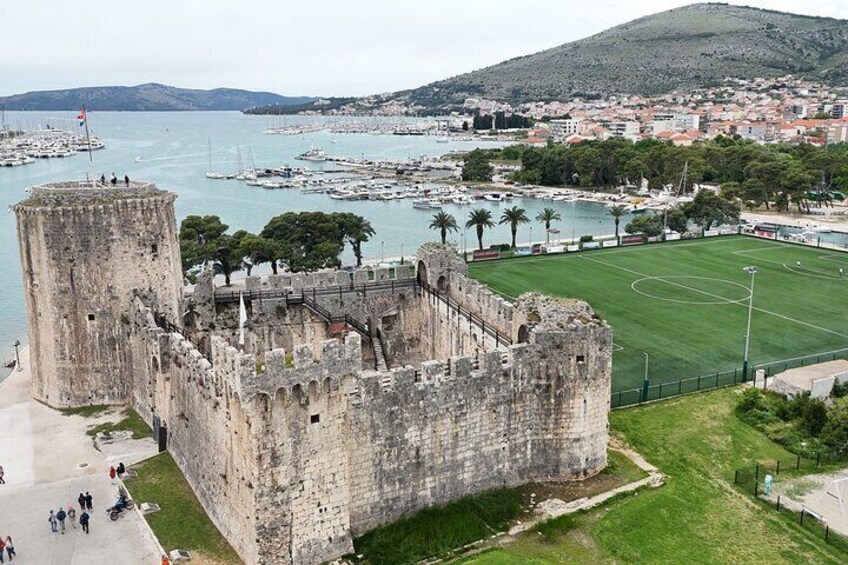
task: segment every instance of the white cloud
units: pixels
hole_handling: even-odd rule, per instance
[[[282,94],[357,95],[410,88],[587,36],[638,17],[691,3],[684,0],[521,0],[333,0],[320,2],[295,0],[69,0],[0,0],[0,95],[51,88],[153,82],[200,88],[223,86],[274,91]],[[736,3],[813,15],[848,18],[848,2],[841,0],[749,0]]]

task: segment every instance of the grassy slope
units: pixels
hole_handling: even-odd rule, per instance
[[[615,502],[612,506],[578,516],[571,528],[554,538],[528,533],[506,547],[466,560],[473,564],[637,563],[845,563],[848,557],[780,516],[761,507],[732,486],[733,469],[755,460],[789,457],[788,453],[733,416],[736,389],[724,389],[632,409],[614,412],[611,417],[612,428],[669,476],[666,486]]]
[[[648,298],[633,291],[631,284],[644,276],[681,275],[727,280],[722,282],[699,279],[670,279],[699,291],[686,290],[665,281],[647,280],[637,284],[640,291],[670,299],[701,302],[717,300],[706,293],[739,300],[748,295],[746,289],[730,283],[746,286],[750,278],[741,267],[752,264],[759,266],[754,306],[843,334],[838,335],[758,311],[754,311],[750,358],[755,364],[841,348],[848,346],[848,321],[842,298],[848,288],[848,280],[820,278],[821,274],[835,277],[839,265],[848,266],[848,254],[837,254],[838,261],[819,259],[826,251],[741,237],[726,238],[583,253],[572,255],[530,258],[469,265],[470,274],[510,298],[531,290],[554,295],[578,297],[587,300],[613,327],[616,343],[625,349],[614,352],[614,390],[637,387],[644,376],[644,351],[650,354],[650,376],[653,382],[674,380],[741,366],[747,302],[720,305],[688,304]],[[793,266],[800,259],[806,274],[791,273],[782,263]]]
[[[442,555],[470,543],[507,530],[525,517],[524,511],[531,501],[540,501],[553,496],[565,501],[592,496],[644,478],[647,474],[619,452],[609,451],[609,466],[597,476],[584,481],[538,484],[529,484],[513,489],[499,489],[464,499],[439,507],[427,509],[394,523],[373,530],[355,540],[355,553],[364,555],[364,563],[387,565],[411,564],[436,555]]]
[[[138,503],[145,502],[154,502],[160,505],[161,511],[146,516],[147,521],[166,550],[184,549],[201,554],[215,562],[226,563],[241,563],[240,559],[209,519],[171,456],[167,453],[162,453],[133,467],[138,473],[138,477],[127,482],[127,486],[133,499]]]

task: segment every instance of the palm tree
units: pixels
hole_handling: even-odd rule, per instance
[[[542,223],[544,223],[546,232],[546,244],[549,243],[549,232],[551,225],[552,221],[561,221],[561,215],[552,208],[545,208],[537,215],[536,220]]]
[[[432,216],[433,218],[429,226],[429,229],[440,230],[441,240],[441,244],[446,244],[447,231],[456,231],[459,229],[454,216],[443,211],[440,211]]]
[[[519,223],[520,224],[525,224],[530,222],[525,209],[514,206],[505,210],[504,210],[498,224],[509,224],[510,226],[512,238],[512,248],[516,248],[516,236]]]
[[[341,222],[341,228],[345,238],[351,244],[354,255],[356,259],[356,266],[360,267],[362,263],[362,253],[361,246],[363,242],[367,242],[376,232],[370,222],[362,217],[351,213],[343,213],[339,215]]]
[[[483,244],[482,240],[483,236],[484,228],[490,228],[495,226],[494,222],[492,220],[490,211],[482,208],[472,210],[469,214],[469,218],[465,226],[467,228],[476,227],[479,249],[483,251]]]
[[[616,241],[618,241],[619,235],[619,226],[621,217],[627,214],[627,208],[622,205],[615,205],[608,208],[608,213],[614,218],[615,228],[615,235]]]

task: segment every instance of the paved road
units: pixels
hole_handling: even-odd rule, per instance
[[[110,521],[104,510],[113,503],[117,487],[108,479],[108,468],[119,460],[129,464],[156,452],[153,441],[129,441],[104,447],[104,452],[95,450],[89,437],[84,434],[87,427],[104,420],[63,415],[29,398],[28,355],[22,354],[23,371],[15,372],[0,385],[0,465],[4,466],[6,485],[0,485],[0,536],[12,535],[17,553],[14,563],[46,565],[158,565],[161,556],[159,546],[137,513],[128,513],[116,522]],[[48,521],[49,511],[72,503],[76,509],[78,493],[87,491],[92,494],[94,502],[89,536],[68,524],[65,535],[52,533]]]

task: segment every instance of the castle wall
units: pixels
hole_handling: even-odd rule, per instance
[[[75,188],[75,184],[33,187],[31,197],[15,207],[28,315],[34,398],[54,406],[75,406],[89,404],[126,402],[129,391],[126,378],[127,360],[121,341],[132,297],[140,293],[163,314],[179,319],[182,294],[182,278],[173,205],[174,195],[156,190],[145,184],[118,189]]]
[[[168,448],[208,515],[246,563],[318,564],[352,551],[352,536],[415,511],[495,487],[592,475],[606,464],[612,336],[610,328],[584,303],[524,294],[513,306],[466,277],[464,264],[447,246],[422,245],[416,276],[522,344],[504,347],[433,296],[411,290],[324,295],[319,302],[334,313],[352,315],[379,331],[395,364],[416,363],[387,372],[363,371],[363,344],[358,334],[348,334],[343,342],[324,339],[328,330],[306,308],[268,300],[252,302],[246,353],[236,350],[237,306],[216,308],[211,276],[204,274],[193,296],[199,338],[208,344],[208,358],[181,334],[158,327],[154,311],[179,325],[183,320],[179,249],[173,212],[173,196],[143,182],[125,189],[77,188],[70,183],[39,188],[16,208],[33,354],[33,396],[56,406],[127,401],[149,422],[157,420],[168,429]],[[410,277],[411,269],[270,276],[246,284],[292,289],[335,286]]]
[[[214,365],[180,334],[166,332],[155,325],[152,312],[137,298],[134,303],[132,330],[127,341],[133,363],[131,404],[149,424],[155,415],[168,430],[168,449],[200,502],[215,525],[247,563],[260,562],[256,544],[255,493],[258,481],[257,442],[251,423],[253,406],[249,403],[244,405],[235,387],[240,375],[255,372],[252,356],[239,354],[236,350],[219,340],[212,340],[212,353]]]

